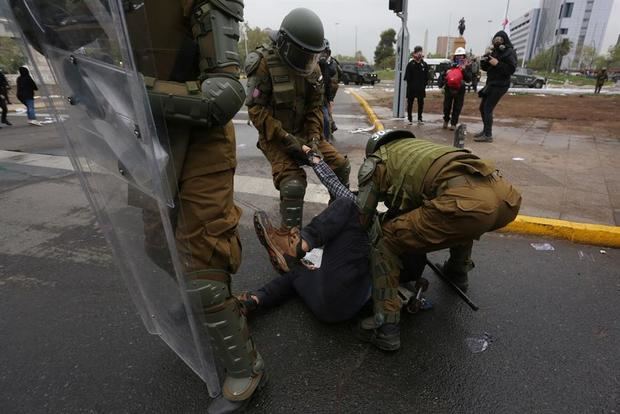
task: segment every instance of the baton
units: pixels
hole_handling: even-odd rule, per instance
[[[452,288],[470,307],[472,310],[477,311],[479,310],[479,307],[475,304],[471,300],[455,283],[445,276],[439,268],[434,264],[427,259],[426,260],[427,264],[435,273],[438,277]]]

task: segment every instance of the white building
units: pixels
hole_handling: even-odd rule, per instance
[[[540,9],[533,9],[523,15],[513,20],[510,24],[510,39],[516,51],[518,60],[524,64],[533,58],[536,42],[537,28],[539,23]]]
[[[594,47],[599,54],[603,52],[602,44],[611,12],[613,0],[541,0],[539,24],[534,55],[566,39],[571,41],[573,45],[568,55],[563,58],[561,65],[562,69],[576,68],[580,64],[582,47],[587,46]]]

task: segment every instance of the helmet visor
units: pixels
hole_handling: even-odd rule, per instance
[[[298,46],[289,40],[283,42],[283,44],[279,49],[280,55],[286,62],[290,66],[299,73],[304,76],[310,75],[317,65],[320,53],[311,52]]]

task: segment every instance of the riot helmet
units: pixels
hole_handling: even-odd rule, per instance
[[[415,138],[415,135],[411,131],[407,130],[393,130],[383,131],[383,130],[375,133],[368,139],[365,152],[367,157],[371,155],[377,151],[380,147],[390,142],[401,139],[406,138]]]
[[[317,64],[320,53],[324,51],[326,46],[324,36],[324,29],[320,18],[311,10],[304,8],[297,8],[288,13],[283,20],[279,30],[276,45],[279,55],[290,67],[303,76],[307,76],[313,71]]]

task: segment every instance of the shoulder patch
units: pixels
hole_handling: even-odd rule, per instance
[[[251,75],[255,72],[259,65],[262,56],[257,52],[253,51],[254,52],[249,53],[245,61],[244,70],[246,74],[246,76],[250,76]]]
[[[360,168],[358,172],[358,185],[360,186],[364,184],[370,180],[374,172],[379,161],[380,160],[372,156],[365,159]]]

